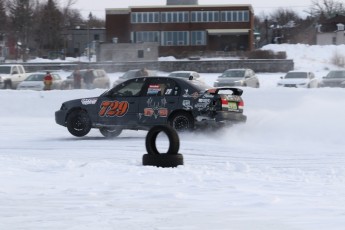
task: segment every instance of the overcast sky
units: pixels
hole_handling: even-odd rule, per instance
[[[253,6],[255,14],[260,16],[262,14],[268,14],[274,10],[280,8],[286,8],[301,12],[301,15],[303,15],[303,11],[309,9],[312,0],[291,0],[287,1],[271,0],[230,0],[198,0],[199,5],[222,4],[250,4]],[[161,5],[166,5],[166,0],[107,0],[75,0],[78,2],[72,7],[79,9],[85,18],[90,12],[94,15],[100,18],[105,18],[105,8],[126,8],[129,6]],[[68,0],[62,0],[66,2]]]

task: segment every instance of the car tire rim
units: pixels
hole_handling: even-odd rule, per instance
[[[88,122],[86,117],[82,115],[80,115],[76,117],[74,123],[74,128],[75,130],[80,131],[84,130],[87,126],[87,124]]]
[[[179,116],[175,118],[173,122],[173,127],[177,130],[185,130],[189,128],[190,124],[189,119],[187,117],[183,116]]]

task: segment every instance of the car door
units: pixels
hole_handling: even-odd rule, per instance
[[[179,99],[180,92],[180,88],[175,80],[169,78],[163,77],[159,78],[155,77],[150,77],[143,88],[142,95],[140,99],[139,110],[139,124],[147,126],[158,124],[163,124],[167,123],[168,115],[177,108]]]
[[[252,87],[256,87],[256,80],[254,72],[252,70],[248,70],[248,68],[245,72],[245,77],[246,85]]]
[[[141,79],[132,79],[120,84],[104,94],[97,101],[97,114],[96,112],[97,119],[101,124],[106,125],[134,126],[138,124],[138,111],[141,92],[146,79],[143,78]]]

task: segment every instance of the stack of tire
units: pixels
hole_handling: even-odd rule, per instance
[[[168,125],[158,125],[151,128],[148,133],[146,137],[146,146],[147,154],[144,154],[142,159],[143,165],[150,166],[163,167],[176,167],[179,165],[183,165],[183,155],[178,153],[180,144],[179,137],[175,129]],[[164,132],[167,136],[169,140],[169,147],[166,153],[161,153],[157,150],[156,141],[158,134]]]

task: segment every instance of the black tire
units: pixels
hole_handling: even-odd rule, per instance
[[[181,112],[174,113],[170,119],[169,117],[169,122],[170,126],[174,128],[175,130],[179,132],[184,131],[192,131],[194,128],[194,119],[192,115],[186,112],[181,111]]]
[[[112,128],[108,128],[104,127],[99,129],[101,134],[106,138],[110,138],[108,139],[114,138],[118,136],[122,133],[122,129]]]
[[[150,154],[144,154],[143,157],[142,162],[144,166],[148,166],[165,167],[176,167],[179,165],[183,165],[183,155],[181,154],[158,154],[154,155]]]
[[[177,132],[171,126],[165,125],[159,125],[152,127],[147,134],[146,139],[146,149],[148,154],[154,155],[158,155],[160,154],[157,149],[156,142],[157,137],[160,132],[164,132],[167,136],[169,140],[169,147],[167,153],[171,155],[176,154],[178,153],[180,144],[179,138]]]
[[[67,128],[70,133],[75,136],[80,137],[87,135],[90,132],[91,128],[91,121],[87,113],[86,112],[81,110],[76,110],[78,111],[73,111],[72,113],[68,115],[67,120]]]
[[[12,89],[12,83],[9,79],[8,81],[5,81],[4,84],[4,89]]]

